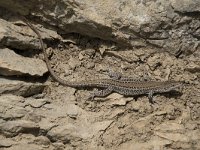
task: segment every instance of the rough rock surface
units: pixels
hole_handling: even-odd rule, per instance
[[[14,20],[16,19],[11,18],[11,22],[5,20],[0,18],[0,46],[7,46],[7,47],[19,50],[27,50],[29,49],[33,50],[38,49],[40,48],[38,39],[35,38],[37,37],[30,28],[26,28],[26,24],[23,23],[22,20],[17,19],[18,21]],[[43,38],[48,39],[46,40],[53,38],[58,39],[60,38],[58,34],[55,32],[51,30],[45,29],[40,29],[42,37]],[[7,14],[4,9],[1,9],[0,11],[3,15]]]
[[[40,17],[40,21],[57,28],[62,35],[71,32],[79,33],[85,35],[101,38],[101,39],[114,41],[120,45],[126,45],[138,47],[146,47],[162,48],[171,52],[171,53],[175,53],[178,51],[182,51],[186,53],[191,53],[195,51],[199,48],[199,26],[200,22],[198,18],[199,14],[200,2],[197,0],[190,0],[192,1],[184,0],[181,4],[179,0],[172,0],[168,1],[164,0],[148,1],[139,0],[137,1],[128,0],[122,1],[117,1],[113,0],[107,1],[106,0],[100,1],[87,0],[79,1],[66,0],[52,1],[42,1],[37,0],[33,1],[24,1],[22,4],[21,0],[11,0],[9,1],[1,1],[0,6],[10,9],[25,15],[30,13],[34,16]],[[13,2],[13,6],[9,4]]]
[[[77,149],[88,150],[96,149],[101,150],[113,149],[117,150],[150,149],[181,149],[185,150],[200,149],[200,50],[199,46],[200,32],[200,0],[185,0],[181,1],[175,0],[157,0],[151,1],[139,0],[135,1],[127,0],[111,1],[77,0],[28,0],[10,0],[8,1],[0,1],[0,99],[0,149],[15,150],[19,149],[66,150],[73,150]],[[184,86],[176,92],[154,95],[155,104],[150,103],[146,95],[135,97],[128,97],[115,93],[103,98],[95,98],[92,102],[88,97],[92,89],[76,89],[62,86],[48,78],[47,69],[41,58],[38,36],[20,19],[19,14],[24,15],[40,32],[46,47],[52,67],[58,75],[64,79],[72,81],[79,81],[88,79],[107,78],[110,70],[118,72],[136,79],[145,77],[157,80],[174,80],[184,82]]]
[[[26,75],[28,74],[34,76],[41,76],[48,71],[46,67],[46,63],[39,59],[35,59],[26,57],[22,57],[22,56],[17,54],[13,51],[9,49],[5,48],[6,49],[0,49],[0,75],[8,76],[19,75]],[[41,67],[38,67],[39,66]]]
[[[3,78],[1,75],[0,78],[0,94],[4,94],[11,93],[15,95],[25,96],[25,97],[34,95],[42,93],[44,89],[46,86],[45,84],[41,83],[37,83],[34,81],[35,82],[21,81],[16,79],[10,78]]]

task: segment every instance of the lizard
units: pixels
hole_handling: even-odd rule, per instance
[[[24,18],[26,24],[35,32],[39,39],[41,48],[44,56],[44,60],[46,64],[48,70],[53,79],[59,83],[64,86],[68,86],[74,88],[99,88],[103,90],[98,90],[92,93],[91,96],[92,100],[95,97],[105,97],[114,92],[127,96],[131,96],[144,95],[144,94],[148,95],[148,99],[152,102],[153,96],[153,94],[158,93],[162,93],[169,92],[173,90],[176,90],[177,88],[182,86],[182,82],[170,80],[168,81],[142,81],[138,80],[136,81],[131,78],[124,78],[120,76],[117,76],[106,79],[99,79],[83,81],[75,82],[74,80],[73,82],[65,80],[59,77],[54,71],[51,66],[42,38],[40,34],[36,28]]]

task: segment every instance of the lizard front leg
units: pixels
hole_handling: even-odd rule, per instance
[[[89,99],[92,99],[93,101],[94,97],[104,97],[112,93],[113,92],[113,88],[111,87],[109,87],[103,90],[95,90],[90,94]]]

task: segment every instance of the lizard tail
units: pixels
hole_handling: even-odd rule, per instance
[[[75,83],[69,82],[65,80],[64,80],[57,75],[53,70],[51,67],[50,60],[49,62],[48,56],[46,52],[46,50],[41,36],[37,29],[30,23],[29,22],[24,16],[23,19],[28,26],[36,33],[39,39],[43,53],[45,62],[49,72],[50,72],[51,75],[53,79],[61,84],[61,85],[73,87],[79,87],[80,85],[79,83]]]

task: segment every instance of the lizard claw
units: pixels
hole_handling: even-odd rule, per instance
[[[88,100],[94,100],[94,96],[95,97],[94,93],[91,93],[88,98]]]
[[[119,79],[122,77],[122,74],[118,72],[114,72],[113,70],[109,69],[108,72],[108,74],[110,78],[118,80]]]
[[[90,100],[94,100],[94,99],[96,95],[95,92],[96,94],[98,90],[96,89],[94,89],[94,91],[90,93],[89,97],[87,98]]]

